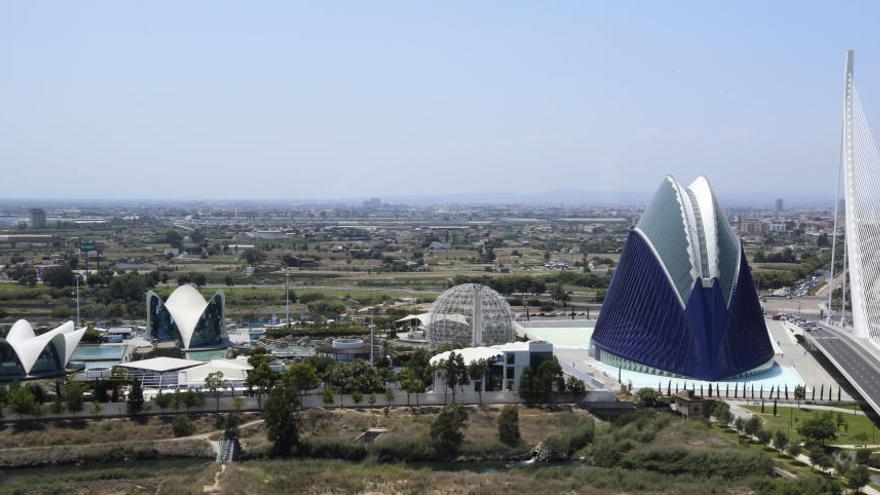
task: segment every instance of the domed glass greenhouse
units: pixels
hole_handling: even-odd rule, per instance
[[[448,344],[474,346],[486,346],[506,343],[514,340],[513,314],[509,305],[503,297],[491,288],[478,284],[461,284],[448,289],[437,298],[432,307],[429,322],[425,330],[425,336],[428,343],[433,349]]]

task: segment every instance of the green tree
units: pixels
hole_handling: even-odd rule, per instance
[[[178,415],[174,417],[172,423],[172,427],[173,433],[175,437],[184,437],[192,435],[195,431],[194,427],[191,420],[185,415]]]
[[[860,493],[861,488],[870,483],[871,479],[869,468],[864,465],[859,464],[854,466],[844,473],[847,481],[847,487]]]
[[[809,456],[812,463],[820,468],[824,470],[830,469],[833,465],[833,459],[820,448],[811,451]]]
[[[531,406],[536,403],[534,391],[534,383],[535,379],[533,370],[529,365],[523,369],[521,374],[518,392],[519,395],[527,405]]]
[[[187,390],[186,392],[181,394],[180,399],[185,408],[188,409],[204,405],[206,401],[203,393],[192,390]]]
[[[14,382],[10,387],[7,397],[7,401],[13,412],[17,414],[22,418],[26,415],[33,414],[38,407],[35,397],[28,388],[20,386],[19,382]]]
[[[259,407],[262,408],[262,399],[264,394],[268,392],[275,380],[276,374],[271,369],[269,365],[272,359],[271,355],[266,353],[252,354],[249,359],[249,364],[254,368],[248,372],[246,383],[248,387],[255,389]]]
[[[556,357],[554,356],[549,359],[544,361],[538,366],[533,383],[533,391],[536,401],[547,404],[552,403],[554,388],[561,393],[565,391],[564,375]]]
[[[216,371],[208,374],[206,377],[204,382],[206,387],[214,397],[216,402],[216,414],[219,415],[219,405],[223,392],[223,390],[230,387],[229,381],[225,380],[222,371]]]
[[[468,366],[468,373],[471,380],[475,382],[479,382],[479,386],[476,387],[478,392],[479,402],[482,403],[482,391],[485,386],[485,382],[490,370],[488,362],[484,359],[473,360]]]
[[[782,430],[776,430],[774,434],[774,439],[773,441],[775,448],[781,451],[785,451],[789,445],[789,439],[786,433]]]
[[[50,267],[43,270],[41,278],[46,285],[59,289],[75,285],[76,281],[75,276],[69,265],[60,265],[58,266]]]
[[[256,265],[260,263],[266,259],[266,255],[263,251],[253,248],[246,248],[240,255],[241,259],[245,261],[249,265]]]
[[[272,443],[272,448],[271,452],[273,456],[284,457],[289,456],[300,443],[297,411],[299,404],[299,392],[288,376],[283,374],[270,391],[263,410],[263,415],[266,427],[267,437]]]
[[[327,408],[334,404],[335,400],[335,396],[333,387],[325,386],[322,396],[322,401]]]
[[[164,394],[160,389],[156,396],[153,398],[153,402],[162,410],[164,410],[170,406],[172,401],[173,397],[172,395]]]
[[[302,402],[306,391],[311,390],[320,385],[321,381],[314,367],[309,362],[301,361],[288,368],[284,373],[298,391],[300,395],[300,402]]]
[[[498,417],[498,432],[500,441],[509,446],[513,447],[519,445],[521,438],[519,428],[519,423],[518,408],[514,405],[505,405]]]
[[[70,318],[71,314],[71,309],[66,305],[62,304],[54,306],[51,310],[50,314],[53,318],[64,319]]]
[[[224,282],[226,286],[231,287],[235,285],[234,279],[233,279],[231,275],[226,275],[224,278]]]
[[[752,436],[756,436],[761,429],[763,425],[762,420],[756,415],[752,415],[745,423],[744,427],[744,431],[746,435]]]
[[[570,397],[579,400],[586,396],[587,392],[586,386],[584,382],[580,379],[570,375],[566,377],[566,383],[565,388]]]
[[[800,405],[800,401],[805,400],[806,396],[806,390],[804,386],[803,385],[799,385],[795,387],[794,392],[794,396],[797,402],[798,407],[798,409]]]
[[[769,446],[770,443],[773,436],[772,432],[762,427],[758,431],[756,434],[758,440],[762,445]]]
[[[467,426],[468,415],[466,410],[460,405],[452,404],[444,407],[440,412],[430,428],[430,437],[434,448],[440,455],[449,456],[456,454],[460,448],[463,441],[463,434],[462,430]]]
[[[143,410],[144,402],[143,392],[140,381],[137,379],[133,379],[128,395],[127,402],[127,410],[129,414],[135,414],[139,413]]]
[[[419,378],[413,368],[408,366],[398,374],[398,380],[401,387],[407,394],[407,404],[409,407],[411,394],[417,394],[417,404],[418,402],[418,394],[423,393],[426,388],[423,381]]]
[[[734,418],[727,403],[719,400],[713,402],[712,414],[715,418],[716,422],[723,427],[727,427],[732,422]]]
[[[131,272],[113,278],[109,283],[108,297],[102,302],[109,303],[118,300],[126,302],[142,302],[147,285],[145,278],[135,272]]]
[[[176,248],[182,250],[183,238],[181,234],[176,231],[172,230],[168,230],[165,235],[165,242],[169,244],[172,248]]]
[[[75,414],[83,409],[83,397],[84,387],[80,382],[70,381],[64,386],[64,400],[66,408],[72,413]]]
[[[554,300],[561,303],[563,307],[567,307],[567,302],[571,299],[570,295],[565,291],[561,284],[557,283],[552,291],[551,296]]]
[[[835,439],[837,436],[837,431],[835,422],[831,413],[822,413],[814,415],[803,420],[797,429],[798,433],[812,441],[817,442],[824,445],[826,441]]]
[[[470,383],[468,371],[462,355],[451,351],[447,359],[441,365],[444,371],[444,381],[447,388],[452,390],[452,402],[455,403],[456,388],[466,385]]]
[[[642,388],[637,391],[635,401],[636,405],[643,407],[655,407],[660,397],[658,393],[654,388]]]

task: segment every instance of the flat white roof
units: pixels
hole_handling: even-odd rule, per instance
[[[447,359],[451,352],[462,355],[465,363],[467,365],[474,361],[481,359],[489,359],[501,356],[506,352],[529,351],[532,346],[537,351],[543,351],[542,347],[545,347],[552,352],[552,344],[538,340],[525,342],[513,342],[486,347],[472,347],[453,350],[440,353],[434,356],[430,360],[430,364],[435,365]]]
[[[158,357],[148,359],[117,364],[118,366],[135,369],[140,369],[150,371],[163,372],[184,369],[203,364],[206,362],[201,361],[167,357]]]

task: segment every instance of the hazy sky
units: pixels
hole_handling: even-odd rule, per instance
[[[856,79],[868,117],[880,131],[880,4],[829,2],[489,2],[46,2],[0,1],[0,179],[4,198],[316,198],[490,192],[537,192],[560,189],[651,191],[668,172],[687,182],[705,173],[720,194],[755,193],[830,197],[836,172],[845,49],[856,49]]]

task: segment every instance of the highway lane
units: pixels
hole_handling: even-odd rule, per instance
[[[880,361],[874,356],[847,337],[825,327],[821,326],[809,333],[813,340],[831,359],[845,376],[850,378],[854,387],[861,392],[865,399],[879,415],[880,413]]]

